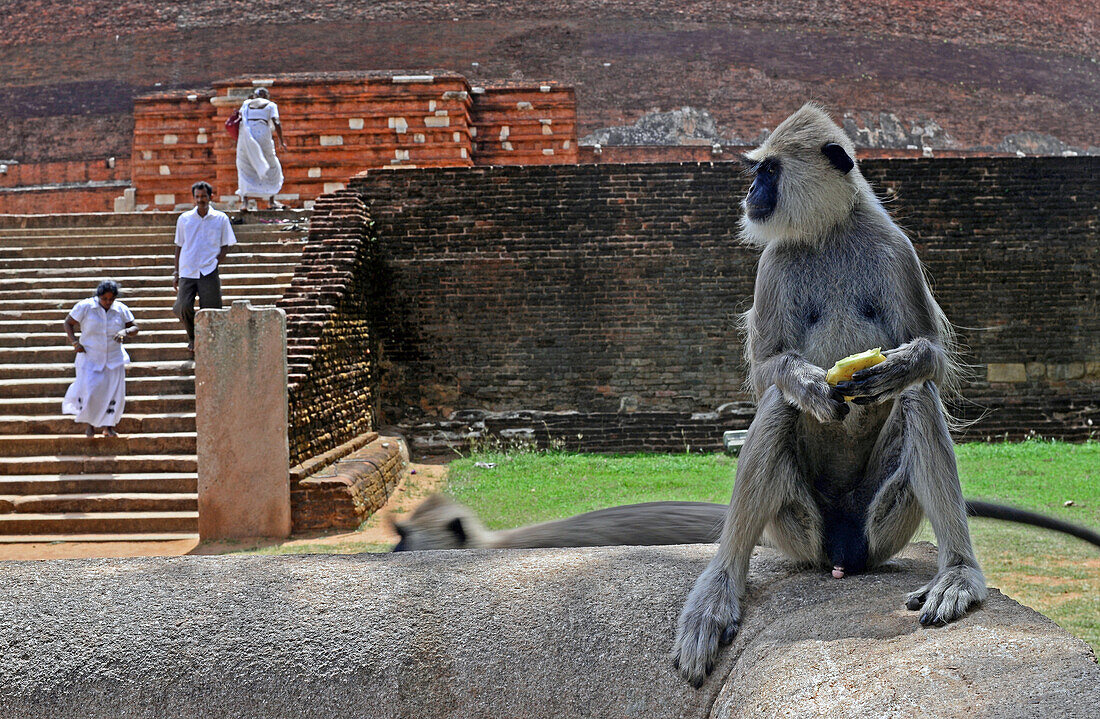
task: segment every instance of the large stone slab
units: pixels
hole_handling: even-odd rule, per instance
[[[226,310],[200,310],[196,316],[196,424],[197,436],[199,536],[204,540],[289,536],[291,529],[288,428],[288,403],[285,312],[273,307],[253,308],[247,300],[237,300]]]
[[[1100,670],[1088,646],[1040,615],[994,591],[985,606],[948,628],[921,628],[902,604],[903,593],[926,581],[934,570],[934,552],[928,545],[911,547],[892,570],[835,580],[821,572],[799,572],[772,550],[758,550],[752,563],[752,589],[743,630],[701,690],[690,689],[673,671],[667,657],[680,604],[715,548],[701,546],[435,552],[390,555],[205,557],[0,563],[0,717],[205,717],[351,718],[378,717],[918,717],[1089,717],[1100,708]]]

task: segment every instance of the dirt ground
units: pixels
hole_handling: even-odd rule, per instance
[[[138,542],[119,541],[95,542],[0,543],[0,560],[28,560],[103,557],[212,555],[254,550],[277,553],[320,551],[330,552],[363,551],[366,545],[395,544],[398,538],[389,525],[388,518],[408,512],[428,495],[442,487],[447,477],[447,464],[441,460],[424,459],[409,465],[401,481],[386,505],[357,531],[296,535],[286,540],[264,540],[247,542],[218,542],[202,543],[197,539]]]

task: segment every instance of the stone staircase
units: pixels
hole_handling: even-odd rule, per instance
[[[142,540],[197,537],[197,485],[195,445],[194,365],[187,354],[185,331],[170,310],[174,299],[171,281],[175,213],[0,217],[0,542]],[[73,357],[61,324],[75,302],[91,295],[99,281],[109,278],[121,283],[121,298],[133,311],[141,333],[126,345],[132,361],[127,371],[127,402],[117,438],[86,438],[71,417],[61,415],[61,397],[74,376]],[[283,295],[304,247],[308,215],[294,212],[256,214],[250,224],[234,226],[238,241],[222,270],[223,300],[248,299],[255,305],[271,305]]]

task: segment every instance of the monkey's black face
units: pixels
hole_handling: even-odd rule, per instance
[[[748,216],[752,220],[758,222],[765,221],[775,210],[778,199],[778,185],[782,166],[777,158],[767,158],[751,167],[753,178],[745,204]]]

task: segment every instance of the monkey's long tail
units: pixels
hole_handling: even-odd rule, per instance
[[[1061,532],[1068,534],[1100,547],[1100,534],[1085,527],[1037,513],[1009,506],[977,500],[966,500],[967,515],[971,516],[1009,521],[1030,525]]]

